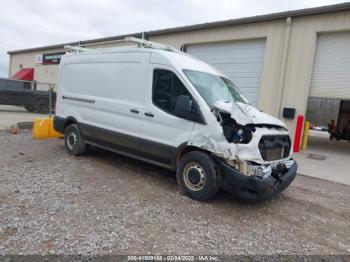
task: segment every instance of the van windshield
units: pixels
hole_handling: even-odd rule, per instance
[[[220,76],[202,72],[191,70],[184,69],[184,73],[191,82],[202,97],[207,103],[210,106],[214,105],[218,101],[222,100],[230,102],[239,102],[247,104],[249,103],[243,95],[239,91],[232,81]]]

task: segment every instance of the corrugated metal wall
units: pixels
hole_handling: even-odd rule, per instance
[[[244,95],[252,104],[257,105],[260,91],[261,79],[263,67],[266,41],[265,39],[257,39],[259,40],[236,41],[230,42],[206,44],[192,45],[187,46],[186,51],[201,60],[215,67],[225,74],[230,79],[231,79]]]
[[[314,64],[311,85],[310,96],[315,97],[337,98],[350,99],[350,32],[343,32],[339,33],[321,34],[318,37]]]

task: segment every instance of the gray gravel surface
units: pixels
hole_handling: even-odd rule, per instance
[[[83,254],[87,255],[108,254],[284,254],[350,254],[350,187],[313,178],[299,176],[283,194],[269,202],[251,205],[237,201],[225,192],[221,192],[214,200],[204,203],[193,201],[180,193],[173,173],[160,168],[98,149],[90,148],[86,155],[79,157],[72,157],[65,152],[63,140],[56,139],[36,141],[32,139],[30,131],[21,131],[16,135],[12,135],[7,131],[1,131],[0,136],[0,255],[17,254]]]

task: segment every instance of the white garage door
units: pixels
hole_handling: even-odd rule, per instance
[[[315,97],[350,99],[350,32],[344,33],[322,34],[318,36],[313,72],[312,76],[310,96]]]
[[[216,43],[192,45],[187,46],[186,51],[199,59],[208,63],[220,70],[230,78],[238,87],[249,101],[254,104],[257,105],[259,94],[264,59],[265,43],[265,39],[260,39],[258,40],[240,41],[220,43]]]

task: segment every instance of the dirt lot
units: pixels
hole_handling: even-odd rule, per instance
[[[199,203],[184,196],[179,192],[174,174],[157,167],[111,153],[91,148],[86,156],[73,157],[66,154],[62,140],[33,141],[29,131],[22,131],[17,136],[3,130],[0,134],[0,255],[9,254],[145,254],[344,254],[350,254],[350,186],[341,185],[308,177],[299,176],[283,194],[271,201],[256,205],[250,205],[238,202],[225,192],[221,192],[215,200],[205,203]]]

